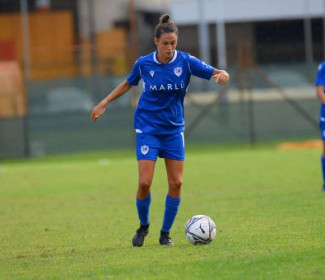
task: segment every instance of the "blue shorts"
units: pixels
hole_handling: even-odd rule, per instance
[[[176,160],[184,161],[185,157],[185,153],[184,132],[179,133],[170,135],[153,135],[142,133],[137,133],[136,142],[136,148],[137,160],[151,160],[156,161],[158,156],[161,158],[166,158]]]
[[[319,123],[321,134],[321,138],[324,142],[325,140],[325,122],[324,121],[320,121]]]

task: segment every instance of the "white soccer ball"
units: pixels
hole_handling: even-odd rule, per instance
[[[195,245],[200,244],[207,244],[209,243],[215,238],[216,234],[216,226],[213,220],[209,217],[205,215],[195,215],[187,221],[185,228],[186,237],[191,243]]]

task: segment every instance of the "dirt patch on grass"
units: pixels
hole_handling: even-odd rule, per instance
[[[320,140],[308,140],[310,141],[294,142],[285,142],[278,145],[277,148],[279,150],[285,150],[304,149],[322,149],[323,145],[323,142]]]

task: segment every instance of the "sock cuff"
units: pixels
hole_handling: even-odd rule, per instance
[[[322,160],[320,161],[325,162],[325,158],[322,154],[321,159]]]
[[[141,200],[140,199],[136,197],[136,205],[140,207],[144,207],[148,206],[151,202],[151,193],[149,193],[149,194],[145,199]]]
[[[172,197],[168,194],[167,193],[166,200],[166,205],[171,206],[177,207],[179,206],[181,201],[181,197],[177,198],[174,198]]]

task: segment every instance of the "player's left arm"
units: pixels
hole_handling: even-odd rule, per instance
[[[217,84],[218,83],[220,85],[226,85],[228,83],[229,79],[229,74],[224,70],[214,69],[213,73],[212,74],[211,78],[214,78]]]

